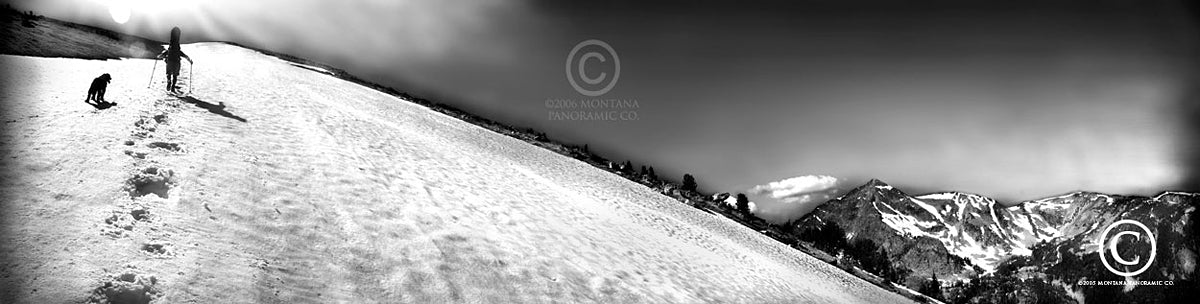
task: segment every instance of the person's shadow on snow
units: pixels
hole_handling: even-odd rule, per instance
[[[191,96],[180,96],[179,99],[187,103],[190,103],[196,106],[207,110],[212,113],[217,114],[229,118],[237,120],[244,123],[249,122],[243,118],[226,111],[223,103],[218,104],[214,104],[208,103]]]
[[[87,100],[84,102],[94,107],[98,110],[104,110],[112,107],[116,105],[116,103],[104,101],[98,101],[94,102],[91,100]]]

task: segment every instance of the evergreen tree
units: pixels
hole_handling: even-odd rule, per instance
[[[750,214],[749,206],[749,202],[747,196],[739,192],[736,197],[736,210],[744,214]]]
[[[888,281],[895,282],[902,282],[910,271],[903,268],[891,265],[890,257],[886,249],[879,246],[874,242],[866,239],[862,239],[853,243],[847,253],[859,261],[865,271],[875,274]]]
[[[688,174],[684,174],[681,189],[687,191],[697,191],[697,184],[695,179],[692,175]]]
[[[651,180],[655,181],[659,180],[658,179],[657,175],[656,175],[653,167],[651,166],[649,167],[648,168],[648,175]]]
[[[920,293],[940,301],[944,301],[944,297],[941,288],[941,284],[934,273],[930,280],[921,285],[918,291]]]
[[[831,255],[835,256],[844,251],[848,251],[847,245],[847,241],[845,237],[845,231],[838,225],[831,221],[825,221],[822,225],[815,228],[808,229],[800,233],[800,239],[813,243],[814,247]]]

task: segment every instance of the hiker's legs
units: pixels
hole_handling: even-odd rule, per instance
[[[166,69],[167,79],[167,91],[171,92],[175,92],[175,88],[177,80],[179,74],[180,66],[179,62],[173,62],[168,60]]]

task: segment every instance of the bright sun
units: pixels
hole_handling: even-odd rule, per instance
[[[193,8],[199,0],[94,0],[108,7],[109,12],[114,22],[122,24],[127,23],[133,13],[137,12],[139,16],[151,16],[171,11],[189,10]]]
[[[131,13],[129,5],[123,1],[114,1],[109,4],[109,11],[112,17],[114,22],[121,24],[125,23],[129,20]]]

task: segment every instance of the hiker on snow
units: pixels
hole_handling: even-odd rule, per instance
[[[165,58],[166,63],[167,91],[178,94],[176,84],[180,69],[181,64],[180,59],[182,57],[188,60],[189,64],[193,63],[189,56],[182,52],[180,45],[180,39],[181,31],[177,26],[171,30],[169,47],[157,56],[160,60]]]

